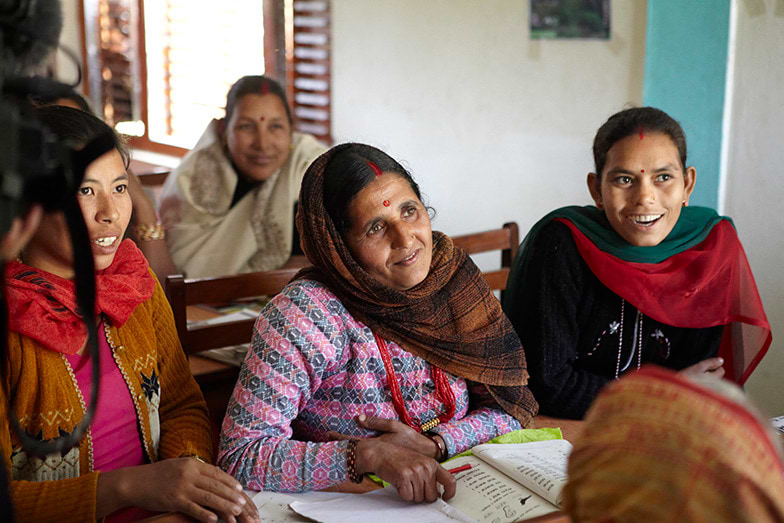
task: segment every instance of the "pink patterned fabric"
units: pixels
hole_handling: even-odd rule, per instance
[[[338,299],[323,284],[308,280],[297,280],[289,285],[265,307],[256,323],[252,344],[244,363],[223,423],[218,463],[249,489],[288,492],[319,490],[348,480],[346,465],[346,441],[325,442],[326,434],[330,430],[358,437],[371,437],[375,433],[359,428],[354,420],[359,413],[389,419],[398,419],[392,402],[382,361],[371,330],[353,318]],[[494,405],[484,386],[447,374],[457,401],[455,419],[434,429],[445,439],[449,456],[461,452],[501,434],[521,428],[517,421]],[[444,407],[437,398],[428,363],[386,340],[407,408],[412,417],[424,420],[434,418]]]

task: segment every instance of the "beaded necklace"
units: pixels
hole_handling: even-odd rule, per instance
[[[622,298],[621,316],[620,321],[619,342],[618,351],[615,374],[615,379],[619,379],[620,370],[620,366],[623,344],[624,313],[625,311],[625,300]],[[636,346],[637,356],[637,369],[639,370],[641,366],[642,340],[643,322],[643,315],[638,312],[639,321],[637,327],[637,333],[638,337]],[[633,351],[635,348],[633,345]]]
[[[456,408],[456,400],[453,391],[443,370],[431,364],[431,375],[435,385],[437,398],[445,405],[445,412],[423,423],[414,420],[407,411],[400,387],[385,340],[374,333],[375,340],[378,346],[388,379],[388,383],[390,388],[394,407],[400,419],[407,425],[422,433],[428,432],[441,423],[446,423],[453,418]]]

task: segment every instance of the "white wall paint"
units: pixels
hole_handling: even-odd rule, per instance
[[[784,85],[784,1],[780,0],[737,1],[734,84],[732,99],[732,123],[730,127],[728,160],[724,210],[733,218],[753,271],[773,332],[773,343],[769,352],[748,382],[747,389],[750,395],[770,415],[784,414],[784,389],[781,384],[784,373],[784,345],[780,342],[784,334],[784,270],[781,265],[784,254],[784,219],[782,213],[784,194],[784,97],[782,89]]]
[[[630,102],[641,104],[647,2],[612,1],[612,38],[608,41],[585,40],[531,41],[528,35],[528,2],[517,0],[336,0],[332,2],[333,135],[336,141],[359,141],[378,146],[409,167],[438,213],[434,227],[454,235],[499,227],[503,222],[517,220],[523,235],[535,221],[554,208],[565,205],[590,203],[584,177],[592,168],[591,146],[595,130],[612,114]]]
[[[79,7],[80,0],[61,0],[61,4],[64,23],[60,38],[60,45],[66,47],[72,51],[78,59],[81,67],[82,56],[81,29],[79,18],[80,14]],[[71,83],[76,77],[76,70],[72,60],[62,51],[58,51],[56,58],[56,65],[59,78],[65,82]]]

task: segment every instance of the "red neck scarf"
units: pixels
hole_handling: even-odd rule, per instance
[[[766,352],[772,340],[770,327],[744,250],[731,223],[725,220],[719,221],[701,243],[657,263],[638,263],[626,261],[600,249],[569,219],[557,218],[569,227],[581,255],[597,278],[614,293],[627,300],[643,313],[661,323],[684,328],[702,328],[726,325],[719,353],[724,359],[726,377],[742,385],[753,371]]]
[[[9,306],[9,329],[35,340],[51,350],[65,354],[76,354],[81,348],[87,339],[87,331],[77,311],[75,282],[18,262],[8,262],[5,273],[7,299]],[[147,260],[131,240],[124,240],[120,245],[110,266],[106,270],[96,272],[96,315],[105,314],[115,326],[122,326],[137,306],[152,296],[156,282],[149,270]]]

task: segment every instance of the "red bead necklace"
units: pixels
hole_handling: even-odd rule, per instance
[[[443,370],[431,364],[431,375],[435,385],[437,398],[445,405],[445,412],[430,420],[421,423],[412,419],[406,408],[400,387],[385,340],[373,333],[378,346],[388,379],[388,383],[390,388],[394,407],[400,419],[409,426],[422,433],[427,432],[439,424],[448,422],[454,417],[456,406],[455,395]]]

